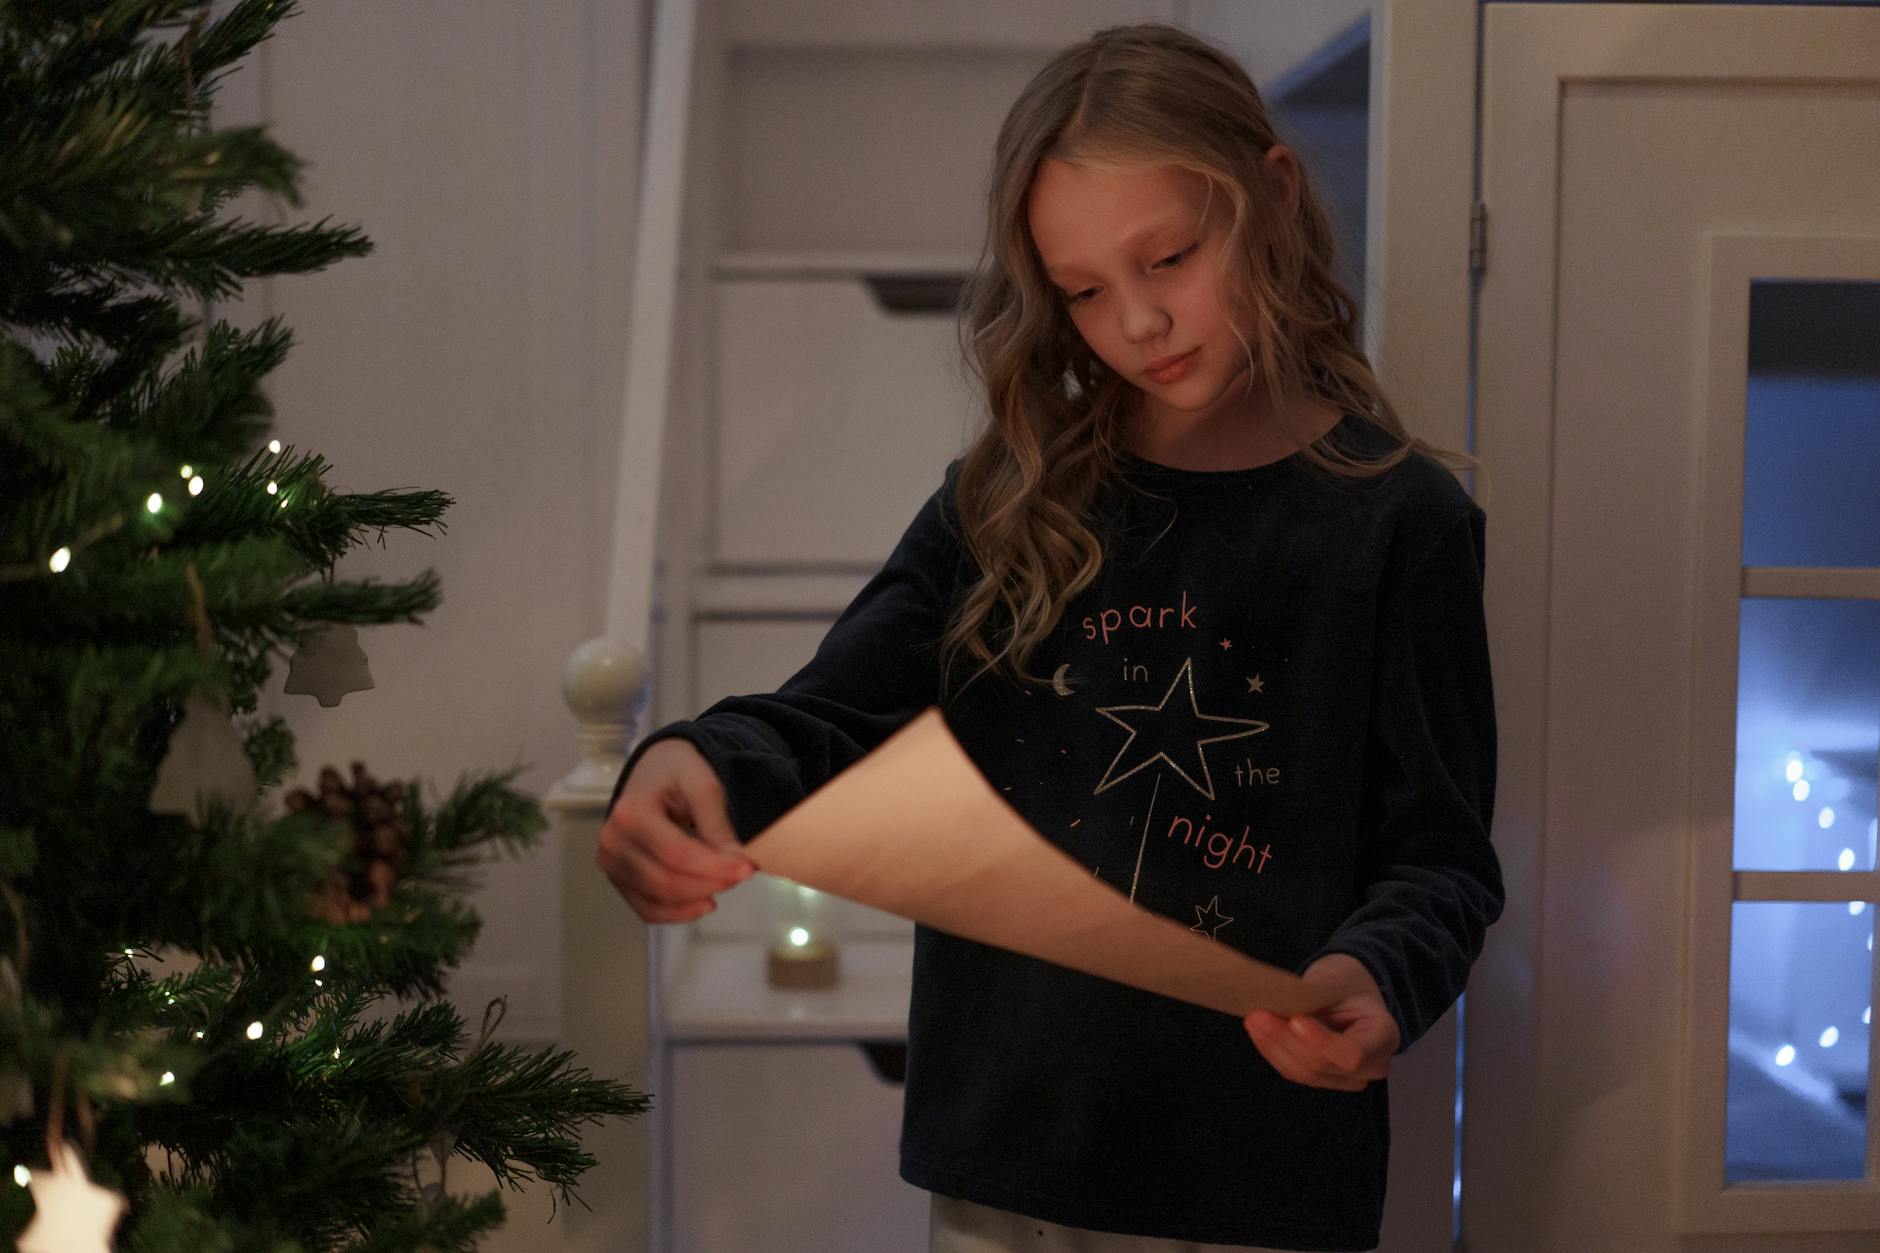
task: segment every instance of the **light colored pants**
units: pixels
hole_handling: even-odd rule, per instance
[[[1105,1253],[1283,1253],[1287,1251],[1250,1246],[1211,1244],[1095,1231],[1063,1226],[932,1192],[929,1253]]]

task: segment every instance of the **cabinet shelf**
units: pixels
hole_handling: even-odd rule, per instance
[[[765,950],[759,941],[747,938],[716,938],[701,934],[682,941],[672,959],[665,987],[663,1037],[668,1044],[773,1041],[845,1041],[906,1038],[913,947],[911,939],[841,940],[841,981],[828,990],[789,990],[770,987],[765,978]]]

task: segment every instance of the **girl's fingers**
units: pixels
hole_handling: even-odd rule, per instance
[[[1255,1011],[1245,1019],[1249,1033],[1263,1054],[1286,1078],[1300,1083],[1349,1091],[1362,1090],[1368,1083],[1355,1077],[1339,1063],[1329,1060],[1322,1049],[1306,1042],[1283,1017],[1263,1011]]]
[[[743,864],[749,862],[730,822],[724,790],[716,775],[708,768],[702,772],[693,772],[682,778],[680,785],[686,811],[699,840],[719,854],[722,860]]]
[[[689,907],[699,899],[727,889],[733,883],[720,876],[706,876],[679,869],[655,856],[654,852],[639,843],[630,842],[618,848],[616,865],[646,898],[662,905]],[[679,836],[691,843],[690,837]]]
[[[676,904],[657,900],[647,895],[619,858],[603,849],[596,860],[615,889],[645,922],[691,922],[718,908],[718,902],[707,896]]]
[[[747,858],[721,847],[714,847],[704,833],[695,835],[679,824],[678,818],[697,823],[693,814],[656,810],[645,817],[643,847],[662,864],[675,872],[702,879],[716,881],[723,885],[740,881],[752,868]],[[730,836],[733,848],[739,847],[734,836]]]
[[[1302,1015],[1292,1019],[1289,1028],[1310,1050],[1323,1058],[1326,1064],[1354,1076],[1363,1063],[1362,1049],[1357,1042],[1331,1030],[1310,1015]]]
[[[692,921],[716,909],[716,902],[708,897],[688,905],[668,906],[653,900],[638,889],[623,876],[617,875],[610,870],[608,876],[618,890],[643,921],[650,923],[675,923]]]

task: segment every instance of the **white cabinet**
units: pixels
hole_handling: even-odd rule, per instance
[[[972,400],[959,374],[956,319],[950,314],[885,308],[868,277],[722,277],[721,276],[715,283],[719,332],[715,345],[718,398],[714,558],[732,564],[878,564],[941,477],[942,468],[965,445]]]
[[[926,1248],[929,1195],[897,1177],[902,1088],[878,1075],[865,1048],[856,1042],[786,1042],[691,1042],[672,1046],[669,1072],[675,1112],[670,1161],[674,1176],[671,1253],[829,1253],[833,1250],[912,1250]]]
[[[715,939],[681,931],[663,951],[664,1037],[653,1098],[669,1181],[664,1193],[665,1235],[653,1247],[675,1253],[822,1253],[926,1248],[930,1195],[898,1178],[910,942],[902,939],[843,942],[841,984],[827,991],[784,991],[765,984],[763,947],[755,940]]]

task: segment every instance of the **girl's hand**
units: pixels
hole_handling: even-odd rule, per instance
[[[1301,1084],[1357,1092],[1385,1076],[1402,1036],[1367,968],[1348,954],[1334,953],[1315,961],[1301,976],[1308,982],[1335,988],[1343,993],[1338,1000],[1313,1014],[1288,1017],[1257,1008],[1246,1016],[1243,1023],[1257,1049],[1282,1075]]]
[[[675,737],[652,743],[636,763],[598,834],[596,862],[641,919],[651,924],[693,921],[716,908],[712,895],[736,885],[755,873],[755,864],[744,854],[728,816],[724,790],[710,763],[688,741]]]

